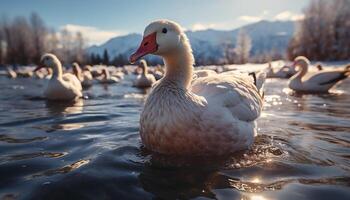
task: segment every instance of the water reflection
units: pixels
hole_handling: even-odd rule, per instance
[[[60,168],[55,169],[51,169],[46,171],[35,174],[28,177],[26,178],[30,179],[43,176],[50,176],[58,174],[62,174],[70,172],[83,166],[84,165],[88,164],[91,161],[89,160],[79,160],[71,164],[64,166]]]
[[[79,129],[83,127],[84,127],[84,122],[80,120],[74,120],[83,112],[84,100],[82,99],[78,99],[78,100],[71,102],[46,101],[46,106],[50,115],[55,116],[57,117],[56,122],[49,125],[44,124],[36,127],[37,128],[44,130],[47,132],[50,132],[58,130],[66,130],[64,131],[73,130]]]
[[[350,107],[349,82],[345,82],[342,88],[343,92],[320,95],[307,95],[293,96],[281,91],[287,84],[286,80],[271,81],[266,84],[266,102],[263,114],[258,121],[259,126],[258,135],[251,149],[218,159],[210,158],[178,158],[154,154],[140,147],[139,128],[139,115],[148,91],[131,87],[131,83],[109,85],[107,93],[99,83],[85,92],[93,94],[91,98],[72,103],[46,102],[41,99],[29,99],[17,93],[25,91],[32,96],[39,87],[19,79],[15,84],[25,89],[15,91],[10,87],[2,87],[3,96],[0,95],[0,114],[3,120],[0,124],[0,198],[35,199],[163,199],[243,199],[250,200],[291,199],[297,193],[308,199],[350,199],[349,184],[350,161],[349,150],[350,145],[349,132]]]
[[[250,195],[249,198],[249,200],[269,200],[267,199],[261,195]]]
[[[266,185],[262,183],[260,176],[255,176],[251,181],[245,182],[235,178],[229,173],[222,173],[222,171],[243,170],[254,166],[272,163],[273,158],[282,156],[283,152],[274,145],[269,137],[262,135],[257,138],[254,146],[249,150],[235,153],[234,155],[229,155],[218,158],[205,157],[190,157],[168,156],[161,155],[149,152],[142,148],[141,156],[149,158],[138,177],[139,181],[144,189],[149,192],[162,199],[187,199],[202,196],[210,198],[216,198],[221,189],[234,188],[236,189],[235,193],[240,196],[239,192],[261,192],[266,190],[272,190],[280,188],[277,184]]]
[[[51,115],[55,116],[59,116],[67,114],[77,114],[82,113],[83,109],[84,103],[83,99],[78,99],[75,101],[70,102],[58,101],[46,101],[46,107]]]

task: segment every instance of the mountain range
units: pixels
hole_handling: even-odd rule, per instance
[[[210,57],[214,59],[220,59],[224,54],[224,44],[234,46],[236,42],[236,38],[241,28],[244,29],[246,33],[250,36],[252,43],[251,55],[257,55],[266,52],[270,52],[273,50],[276,52],[280,52],[284,53],[287,47],[289,41],[294,33],[295,27],[295,22],[291,21],[268,21],[265,20],[250,24],[232,30],[217,30],[211,29],[196,31],[185,31],[190,41],[194,54],[196,58],[201,56],[206,57]],[[102,55],[105,49],[107,50],[111,58],[120,55],[129,55],[134,51],[135,51],[142,39],[142,34],[133,33],[127,35],[114,37],[101,45],[93,45],[86,50],[90,54],[97,54]]]

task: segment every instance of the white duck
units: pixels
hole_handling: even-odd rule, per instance
[[[293,90],[298,92],[309,93],[327,93],[329,89],[330,89],[340,81],[346,78],[350,75],[350,67],[346,67],[345,69],[339,70],[324,70],[317,72],[307,79],[303,80],[303,77],[307,74],[308,70],[309,61],[306,57],[300,56],[295,59],[293,65],[294,67],[298,66],[300,69],[297,74],[290,78],[289,83],[289,88]]]
[[[140,120],[140,133],[142,141],[147,148],[159,153],[191,156],[192,155],[222,155],[249,148],[252,144],[257,133],[256,120],[260,115],[263,104],[263,100],[256,87],[252,82],[238,76],[215,74],[196,79],[192,84],[194,58],[190,44],[183,30],[177,23],[166,20],[154,21],[146,27],[142,43],[138,49],[129,59],[132,63],[148,53],[162,56],[166,67],[166,72],[164,77],[154,85],[146,101]]]
[[[7,73],[8,78],[14,79],[17,78],[17,74],[12,68],[8,67],[6,67]]]
[[[162,66],[158,64],[151,72],[154,76],[156,80],[160,80],[164,75],[164,71],[162,67],[160,67]]]
[[[53,73],[51,78],[44,93],[45,97],[50,100],[74,100],[82,97],[82,87],[80,82],[77,77],[69,73],[63,74],[61,62],[59,60],[55,55],[47,53],[42,56],[41,61],[41,65],[37,67],[34,71],[36,71],[44,67],[51,68]]]
[[[267,69],[267,78],[276,78],[287,79],[291,77],[297,73],[297,72],[294,67],[285,65],[282,67],[276,72],[274,70],[271,64],[272,63],[269,63]]]
[[[147,64],[145,60],[141,60],[139,66],[142,70],[142,73],[136,77],[136,81],[135,79],[134,84],[135,87],[144,88],[151,87],[156,81],[156,80],[153,74],[149,74],[148,72],[148,68]]]
[[[83,88],[87,88],[92,86],[93,84],[93,78],[91,72],[88,70],[86,70],[82,71],[78,63],[75,62],[72,64],[73,70],[74,75],[78,78],[81,83],[83,87]],[[87,67],[86,69],[88,69]]]
[[[104,67],[102,70],[102,74],[105,76],[100,80],[99,81],[100,83],[105,84],[110,84],[119,83],[120,81],[121,80],[116,77],[112,76],[111,77],[109,70],[108,71],[107,67]]]

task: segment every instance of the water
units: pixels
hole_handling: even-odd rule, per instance
[[[256,200],[279,199],[350,199],[350,83],[350,79],[344,82],[330,95],[292,95],[286,87],[287,80],[268,80],[264,112],[259,120],[259,134],[251,150],[239,153],[223,158],[183,158],[169,157],[153,154],[142,147],[140,140],[138,120],[146,92],[130,87],[130,80],[126,80],[121,84],[105,86],[95,85],[84,93],[90,98],[79,101],[75,104],[51,103],[35,97],[40,95],[46,84],[44,80],[22,79],[10,80],[1,76],[0,116],[0,199],[225,199],[247,199]]]

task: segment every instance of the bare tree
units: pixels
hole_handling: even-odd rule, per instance
[[[7,34],[9,34],[12,41],[9,45],[14,45],[10,48],[12,48],[14,55],[11,55],[13,60],[16,61],[13,63],[25,65],[31,62],[32,61],[34,48],[32,41],[31,43],[32,34],[30,26],[26,18],[22,17],[16,17],[12,23],[11,32]]]
[[[300,54],[308,57],[313,60],[329,60],[348,59],[350,55],[350,32],[349,34],[350,26],[350,0],[335,0],[331,1],[321,0],[312,0],[309,6],[303,10],[305,18],[298,24],[298,28],[290,42],[287,52],[289,58],[292,59]]]
[[[222,45],[223,45],[224,51],[223,49],[224,56],[223,56],[225,60],[225,64],[231,64],[235,62],[236,54],[234,46],[228,41],[224,41]]]
[[[73,41],[72,34],[66,29],[64,29],[60,31],[60,51],[59,56],[63,61],[65,63],[71,63],[72,61],[72,57]]]
[[[47,37],[45,39],[46,46],[45,44],[46,49],[44,49],[48,52],[55,53],[53,54],[58,54],[59,52],[58,53],[59,45],[59,39],[58,39],[56,31],[52,29],[53,30],[48,31]]]
[[[32,32],[32,40],[34,47],[33,55],[34,53],[33,61],[36,63],[38,63],[42,54],[46,51],[45,41],[47,36],[47,29],[43,21],[38,14],[34,13],[32,13],[31,17],[30,15],[30,20]]]
[[[235,51],[237,58],[238,63],[242,64],[247,62],[249,58],[252,45],[251,39],[247,33],[242,29],[241,29],[238,34],[236,44]]]
[[[83,36],[81,32],[77,32],[74,40],[74,61],[81,63],[83,62],[84,58],[84,46],[85,44]]]

